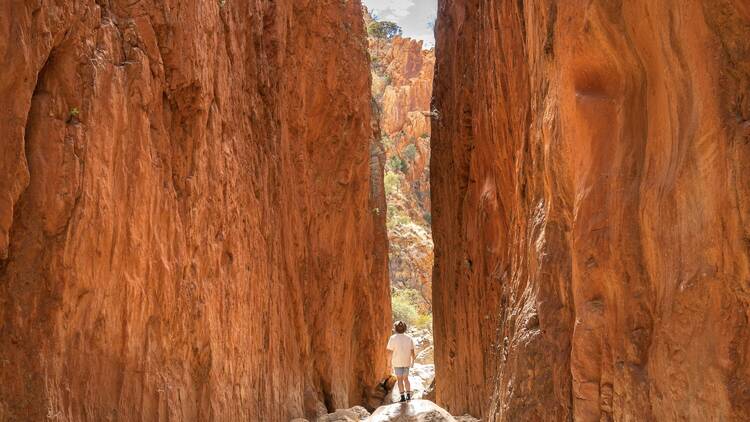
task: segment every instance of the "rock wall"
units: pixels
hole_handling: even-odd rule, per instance
[[[369,64],[359,1],[322,0],[238,1],[10,0],[0,5],[0,132],[3,137],[0,159],[0,420],[282,420],[360,403],[366,388],[386,371],[382,348],[391,329],[384,219],[371,210],[383,202],[382,161],[371,163],[371,117]]]
[[[453,414],[468,412],[491,421],[544,420],[750,420],[750,189],[750,7],[742,0],[632,1],[559,1],[441,0],[439,6],[432,151],[433,228],[436,260],[433,290],[438,402]]]

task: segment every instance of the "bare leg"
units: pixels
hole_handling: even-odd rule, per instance
[[[399,390],[399,392],[404,395],[407,390],[405,390],[405,381],[404,376],[398,375],[400,376],[397,376],[398,381],[397,382]],[[407,378],[406,383],[408,383],[408,379]]]
[[[406,392],[411,392],[410,381],[409,383],[408,375],[406,376],[404,376],[404,382],[406,390]]]

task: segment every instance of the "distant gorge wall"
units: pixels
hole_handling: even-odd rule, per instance
[[[629,1],[561,1],[441,0],[439,6],[431,172],[435,266],[433,289],[438,402],[454,414],[468,412],[489,421],[554,420],[606,421],[750,420],[750,141],[750,5],[743,0]]]
[[[370,148],[373,136],[368,57],[359,1],[321,0],[239,1],[9,0],[0,4],[0,135],[0,390],[0,420],[284,420],[361,402],[366,389],[383,374],[387,365],[381,349],[389,333],[390,313],[384,216],[371,211],[384,204],[381,156]]]

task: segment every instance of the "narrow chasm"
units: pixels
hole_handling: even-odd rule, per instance
[[[434,398],[434,374],[432,322],[432,277],[433,255],[430,192],[430,133],[431,127],[430,108],[435,59],[434,48],[425,48],[423,41],[402,36],[402,29],[394,22],[382,19],[365,9],[364,17],[367,30],[372,82],[372,96],[379,132],[376,140],[385,153],[384,186],[386,201],[385,213],[389,245],[388,266],[393,321],[406,322],[409,335],[415,339],[417,359],[410,379],[414,397]],[[398,399],[398,391],[394,387],[391,397],[394,401]]]

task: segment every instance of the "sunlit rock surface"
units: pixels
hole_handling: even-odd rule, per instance
[[[89,420],[280,421],[361,403],[365,390],[386,373],[383,347],[389,334],[390,307],[386,268],[385,216],[372,210],[384,204],[381,162],[369,147],[372,136],[369,63],[359,0],[203,1],[29,1],[9,0],[0,4],[0,136],[0,380],[0,420]]]
[[[456,422],[456,420],[447,412],[432,402],[424,400],[413,400],[403,403],[396,403],[380,407],[365,421],[369,422]]]

